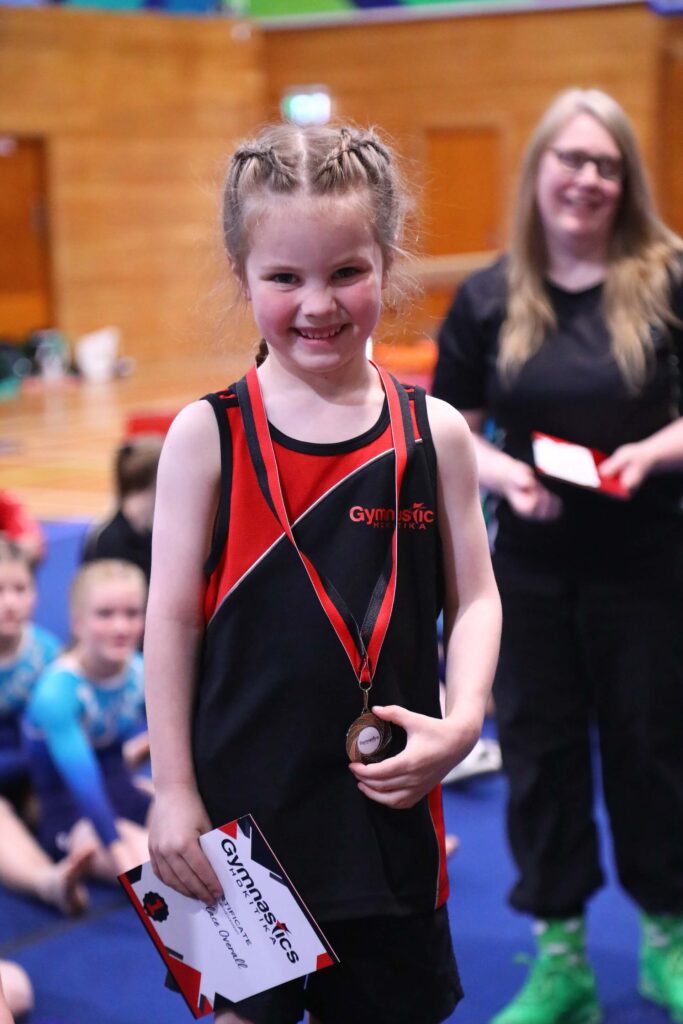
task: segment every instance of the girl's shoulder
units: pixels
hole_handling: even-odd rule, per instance
[[[33,692],[28,709],[29,720],[36,724],[40,724],[46,720],[64,714],[72,714],[79,703],[78,692],[84,678],[71,663],[67,654],[60,657],[47,666],[40,676]]]
[[[448,444],[453,444],[457,446],[468,445],[471,440],[471,431],[463,416],[451,403],[431,395],[426,395],[426,406],[430,427],[435,443]]]
[[[142,688],[144,673],[144,665],[142,653],[136,652],[131,658],[128,669],[126,680],[136,688]]]
[[[170,477],[173,479],[178,473],[191,476],[213,475],[220,470],[220,438],[215,414],[209,402],[199,399],[184,407],[174,419],[167,433],[159,462],[159,475],[161,479]]]
[[[59,638],[50,631],[35,623],[30,623],[27,630],[27,644],[45,666],[54,661],[62,650],[63,644]]]

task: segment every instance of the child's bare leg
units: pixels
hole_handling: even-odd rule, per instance
[[[150,777],[143,775],[136,775],[133,779],[135,786],[151,796],[154,796],[154,788],[152,780]]]
[[[117,826],[126,849],[127,855],[130,860],[130,865],[126,870],[137,866],[149,859],[149,848],[148,843],[149,837],[148,828],[126,819],[117,819]]]
[[[99,880],[107,882],[115,882],[119,874],[149,860],[147,828],[125,819],[117,819],[116,825],[119,832],[119,842],[117,846],[117,859],[115,860],[110,850],[104,847],[91,822],[86,819],[82,819],[72,828],[68,841],[69,850],[74,852],[84,845],[94,845],[95,851],[91,858],[90,873]]]
[[[5,1000],[13,1016],[19,1017],[30,1012],[33,1008],[34,1002],[34,996],[31,982],[25,970],[19,965],[10,961],[0,960],[0,974]],[[0,1008],[0,1023],[4,1020]]]
[[[82,881],[88,870],[90,858],[93,852],[93,846],[83,846],[77,855],[70,852],[58,863],[54,863],[33,837],[10,803],[0,797],[0,881],[10,889],[31,895],[55,907],[66,914],[78,914],[87,907],[88,897]]]

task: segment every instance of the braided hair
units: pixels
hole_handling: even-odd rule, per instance
[[[368,212],[387,270],[402,249],[405,216],[409,203],[395,154],[374,130],[345,126],[301,127],[288,123],[269,125],[252,139],[244,141],[235,151],[230,162],[223,192],[223,234],[225,249],[239,280],[244,280],[244,266],[248,250],[248,215],[255,204],[267,197],[302,195],[314,197],[358,195],[368,204]]]

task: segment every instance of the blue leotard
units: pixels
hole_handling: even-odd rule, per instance
[[[86,817],[92,822],[105,846],[119,837],[115,821],[117,816],[127,816],[125,809],[117,805],[117,797],[108,780],[110,770],[116,774],[116,792],[124,772],[124,784],[131,782],[120,757],[123,741],[138,732],[144,720],[142,656],[135,654],[124,672],[112,679],[95,683],[61,659],[47,669],[36,686],[27,710],[25,731],[33,781],[45,814],[55,818],[54,807],[60,807],[62,829],[67,830],[77,817]]]
[[[28,624],[25,629],[20,648],[12,660],[0,664],[0,793],[4,793],[28,772],[27,758],[21,744],[20,719],[38,679],[46,668],[57,656],[61,647],[60,639],[38,625]]]

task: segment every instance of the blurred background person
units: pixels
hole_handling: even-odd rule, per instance
[[[131,562],[141,568],[149,584],[151,561],[151,543],[157,469],[164,437],[154,434],[146,434],[133,437],[122,443],[115,454],[114,471],[116,494],[116,504],[113,515],[91,526],[84,543],[83,561],[87,562],[104,558],[120,559]]]
[[[510,895],[512,906],[534,917],[539,951],[522,991],[494,1019],[494,1024],[592,1024],[602,1019],[593,975],[585,954],[584,917],[587,901],[603,882],[593,804],[590,725],[597,719],[604,788],[620,881],[641,910],[640,992],[683,1021],[683,520],[681,516],[683,421],[679,418],[680,364],[683,354],[683,244],[656,216],[630,122],[618,104],[602,91],[571,89],[559,95],[544,114],[529,144],[523,163],[509,252],[495,264],[471,276],[460,289],[441,330],[434,393],[460,408],[476,437],[481,483],[499,497],[494,562],[504,608],[503,643],[494,691],[504,764],[509,781],[508,836],[519,875]],[[534,431],[609,454],[589,488],[538,474],[532,445]],[[480,435],[489,416],[505,436],[501,451]]]
[[[144,623],[146,584],[141,569],[126,562],[103,559],[80,568],[70,590],[73,645],[44,672],[36,686],[27,709],[25,728],[33,785],[40,803],[39,837],[45,849],[55,857],[62,850],[75,857],[85,848],[89,853],[88,872],[103,880],[114,881],[117,875],[148,859],[146,821],[151,801],[150,792],[136,784],[125,743],[132,737],[137,761],[144,720],[142,657],[137,650]]]
[[[28,552],[14,542],[0,537],[0,883],[14,891],[32,896],[67,914],[77,914],[85,908],[87,895],[81,883],[91,851],[84,848],[76,854],[61,855],[54,862],[37,842],[32,832],[33,812],[28,759],[22,741],[21,728],[22,718],[38,679],[60,651],[61,642],[48,631],[31,622],[36,595]]]

